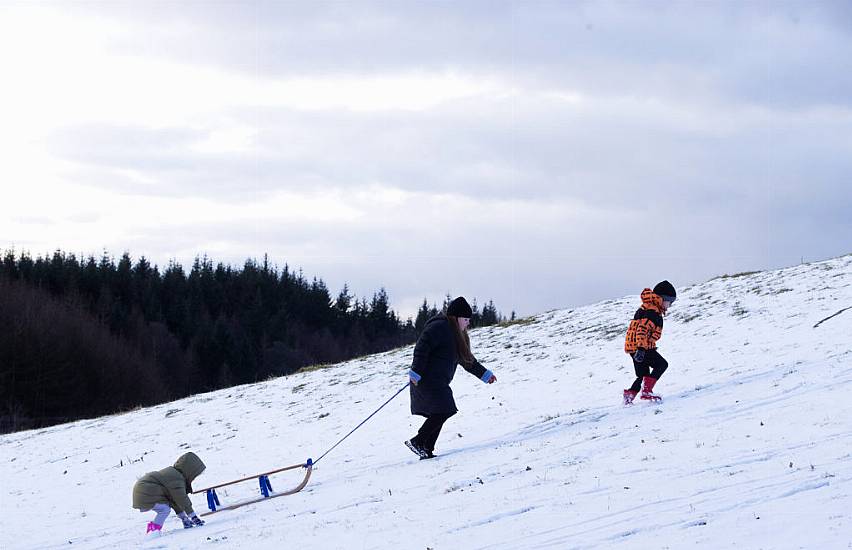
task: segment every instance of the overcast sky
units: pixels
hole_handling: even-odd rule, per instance
[[[44,255],[58,249],[82,255],[127,252],[165,266],[171,258],[187,265],[200,254],[235,266],[268,253],[271,260],[323,278],[335,296],[345,282],[360,297],[385,287],[396,310],[409,316],[425,298],[438,304],[446,293],[493,300],[501,312],[523,315],[636,293],[666,277],[679,288],[721,274],[778,267],[852,253],[852,3],[819,1],[619,2],[529,1],[290,1],[0,2],[0,182],[1,188],[0,247]]]

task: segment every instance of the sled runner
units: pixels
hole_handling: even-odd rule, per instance
[[[312,473],[313,461],[309,458],[306,463],[289,466],[227,482],[194,491],[190,494],[206,493],[208,506],[210,511],[199,515],[206,516],[221,511],[230,510],[269,499],[294,494],[302,490],[307,484]],[[221,508],[216,489],[252,480],[259,480],[261,497],[227,506]],[[277,493],[273,491],[269,479],[270,475],[298,468],[306,468],[305,475],[301,483],[294,488],[287,491]]]

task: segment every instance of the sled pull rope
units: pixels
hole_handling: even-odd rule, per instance
[[[384,407],[410,385],[410,381],[401,388],[383,404],[341,439],[334,445],[313,462],[313,465],[317,463],[325,456],[351,435]]]

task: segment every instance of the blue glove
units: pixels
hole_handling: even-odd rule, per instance
[[[634,354],[633,358],[635,362],[640,363],[644,362],[646,351],[646,350],[642,348],[638,348]]]
[[[181,520],[185,529],[191,528],[194,526],[193,523],[187,515],[183,512],[182,512],[178,515]]]
[[[418,385],[419,380],[420,381],[422,377],[414,371],[410,369],[409,374],[409,379],[411,384],[415,386]]]

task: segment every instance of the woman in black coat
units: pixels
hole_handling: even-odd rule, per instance
[[[494,374],[481,365],[471,353],[469,337],[467,331],[473,312],[464,297],[459,297],[450,302],[445,314],[438,315],[428,320],[415,346],[412,368],[409,372],[410,381],[411,413],[427,418],[417,435],[405,442],[406,446],[423,459],[432,458],[435,444],[444,422],[458,412],[450,386],[457,366],[461,364],[463,368],[486,383],[496,382]]]

